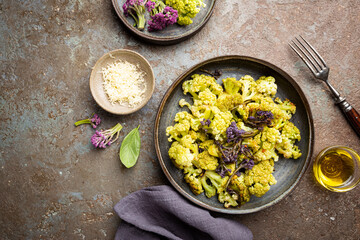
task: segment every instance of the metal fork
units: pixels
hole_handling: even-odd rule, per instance
[[[295,37],[295,39],[291,41],[290,46],[296,53],[304,62],[311,71],[316,78],[324,81],[329,88],[335,100],[335,103],[339,106],[359,137],[360,137],[360,116],[358,112],[348,103],[344,97],[340,96],[339,92],[328,82],[329,71],[330,69],[325,62],[318,52],[300,35],[299,38]]]

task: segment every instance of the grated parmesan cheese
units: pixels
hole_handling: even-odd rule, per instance
[[[133,107],[139,104],[143,100],[146,87],[144,77],[145,73],[140,70],[139,67],[133,64],[126,61],[119,61],[112,63],[101,69],[104,81],[103,83],[104,89],[109,98],[110,102],[113,104],[118,103],[127,105]]]

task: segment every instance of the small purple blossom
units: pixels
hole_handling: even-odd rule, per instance
[[[147,6],[147,10],[150,12],[150,16],[153,16],[159,13],[161,13],[163,12],[165,7],[166,7],[165,3],[161,0],[148,0],[147,4],[145,4],[149,6]]]
[[[246,122],[245,123],[250,126],[259,130],[262,131],[264,126],[271,126],[272,122],[272,121],[274,117],[271,111],[257,111],[255,115],[256,116],[249,116]]]
[[[219,164],[219,165],[216,169],[215,171],[222,177],[220,178],[224,178],[225,177],[227,173],[231,173],[231,170],[227,168],[224,164]]]
[[[172,25],[177,22],[178,14],[177,10],[174,9],[168,6],[166,6],[163,11],[151,16],[151,20],[148,21],[148,29],[151,33],[151,31],[156,31],[161,30],[165,28],[170,25]]]
[[[238,129],[236,122],[232,122],[228,128],[226,129],[227,141],[228,143],[234,141],[238,141],[245,132],[243,129]]]
[[[201,121],[200,122],[202,126],[209,126],[211,124],[211,120],[209,119],[205,119],[205,118]]]
[[[244,159],[241,164],[243,167],[243,168],[248,169],[250,169],[251,170],[254,166],[255,165],[253,160],[251,159]]]
[[[117,123],[114,127],[107,130],[96,131],[94,135],[91,138],[91,143],[97,148],[106,148],[106,146],[109,146],[118,139],[120,130],[122,129],[122,125],[119,123]],[[113,139],[114,135],[116,137]]]
[[[100,118],[97,114],[93,114],[91,118],[86,119],[75,122],[75,126],[78,126],[82,124],[91,124],[94,129],[101,123],[101,119]]]

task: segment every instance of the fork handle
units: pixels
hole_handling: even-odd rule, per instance
[[[339,101],[337,102],[339,106],[343,112],[349,122],[359,137],[360,137],[360,116],[358,112],[343,98],[340,97]]]

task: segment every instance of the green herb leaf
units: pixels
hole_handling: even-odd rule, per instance
[[[138,128],[139,130],[140,124],[138,127],[129,132],[129,133],[124,139],[122,142],[119,154],[120,159],[123,164],[128,168],[129,168],[135,165],[139,156],[141,143],[140,134]]]

